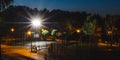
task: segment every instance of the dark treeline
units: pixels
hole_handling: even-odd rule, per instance
[[[81,12],[77,11],[64,11],[59,9],[55,9],[51,11],[47,10],[46,8],[41,10],[39,10],[36,8],[33,9],[25,6],[11,6],[9,7],[4,11],[1,13],[0,14],[0,22],[1,32],[2,34],[6,34],[10,32],[10,28],[13,27],[15,28],[16,32],[20,32],[20,33],[29,29],[31,27],[25,27],[31,23],[25,23],[26,22],[30,22],[30,20],[26,18],[31,18],[31,16],[39,15],[39,16],[43,18],[41,19],[46,20],[43,22],[49,22],[45,24],[44,24],[48,29],[55,28],[60,30],[61,31],[69,31],[67,32],[71,31],[70,32],[78,28],[82,28],[82,25],[83,27],[85,21],[86,21],[88,16],[90,16],[89,20],[96,20],[97,24],[96,22],[96,27],[98,27],[102,28],[101,33],[103,35],[105,35],[107,30],[115,30],[115,33],[116,31],[118,35],[120,33],[119,29],[120,31],[120,23],[119,25],[120,19],[120,15],[107,15],[104,17],[103,17],[98,14],[94,14],[88,13],[84,11]],[[23,23],[21,23],[22,21]]]

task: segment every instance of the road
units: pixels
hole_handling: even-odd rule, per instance
[[[33,42],[32,44],[38,46],[40,46],[41,47],[39,51],[37,53],[33,53],[30,51],[31,45],[31,43],[26,44],[19,46],[13,46],[1,44],[1,48],[2,52],[1,50],[2,54],[2,57],[1,55],[2,60],[45,60],[44,57],[46,53],[47,55],[47,45],[52,43],[56,43],[55,42],[47,41],[35,41],[37,42]]]

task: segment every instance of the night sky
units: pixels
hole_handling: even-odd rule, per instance
[[[50,10],[57,9],[65,10],[74,11],[84,11],[93,13],[97,13],[102,15],[111,14],[119,14],[120,16],[120,0],[14,0],[14,3],[12,4],[17,5],[23,5],[27,6],[31,8],[36,8],[41,9],[46,8]]]

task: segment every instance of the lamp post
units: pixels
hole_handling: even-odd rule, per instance
[[[80,42],[80,38],[79,34],[81,33],[81,29],[76,29],[76,30],[78,37],[78,43],[76,44],[77,48]],[[81,44],[82,44],[82,43],[81,42]]]
[[[37,39],[39,38],[39,34],[38,33],[39,30],[38,30],[42,24],[42,21],[39,18],[33,18],[31,22],[34,29],[34,39],[36,40]],[[36,46],[32,46],[32,40],[31,40],[31,52],[37,52],[37,47]],[[28,35],[30,32],[28,32]],[[38,30],[38,31],[37,30]]]
[[[31,40],[32,32],[33,31],[29,30],[27,32],[27,39],[28,37],[30,41]]]
[[[108,30],[107,33],[109,37],[110,42],[110,46],[112,46],[112,30]]]

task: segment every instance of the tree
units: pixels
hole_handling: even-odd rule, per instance
[[[45,29],[42,29],[42,34],[43,38],[42,36],[43,40],[48,40],[45,38],[49,35],[49,31]]]
[[[0,0],[0,12],[1,12],[9,6],[13,1],[14,0]]]
[[[85,21],[83,26],[82,27],[83,33],[85,34],[89,41],[90,43],[91,38],[91,36],[92,38],[95,31],[96,21],[96,19],[91,19],[91,16],[87,16],[86,21]],[[85,38],[85,40],[86,40],[86,39]]]
[[[95,19],[92,21],[90,21],[90,16],[88,16],[86,22],[85,20],[83,27],[82,25],[83,32],[87,35],[92,35],[95,31],[96,19]]]
[[[8,8],[8,5],[12,2],[14,1],[12,0],[0,0],[0,14],[7,6]],[[0,24],[2,20],[2,19],[0,16]],[[1,50],[1,44],[0,46],[0,52]],[[0,45],[1,43],[1,38],[0,40]],[[0,25],[0,27],[1,27],[1,26]],[[0,30],[0,32],[1,32],[1,31]],[[1,55],[1,54],[0,53],[0,55]]]

